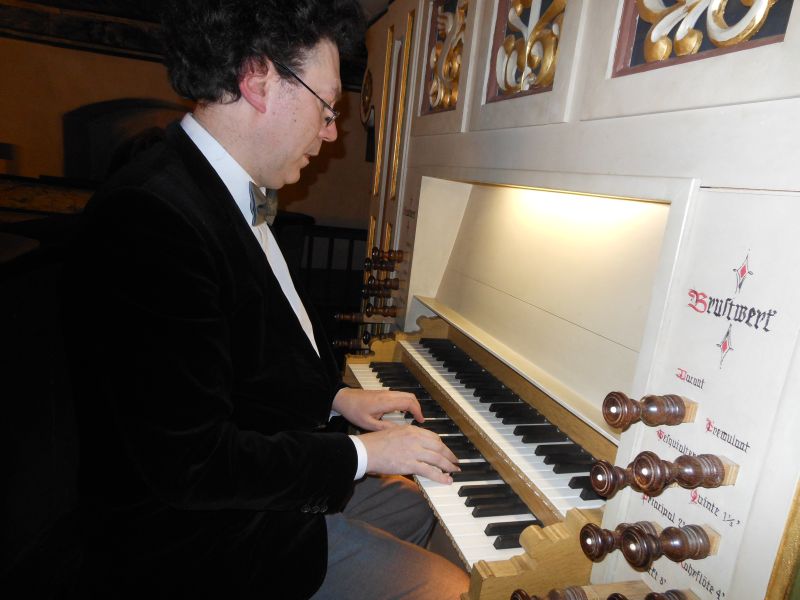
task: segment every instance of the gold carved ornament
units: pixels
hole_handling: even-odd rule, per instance
[[[511,94],[537,87],[542,88],[550,86],[554,81],[557,63],[559,41],[567,0],[554,0],[532,27],[530,25],[533,15],[529,15],[529,24],[525,23],[522,18],[524,10],[531,8],[532,0],[516,0],[509,11],[508,20],[508,29],[520,33],[519,37],[513,33],[507,35],[497,52],[495,68],[498,87],[506,94]]]
[[[652,25],[645,39],[644,46],[645,61],[649,63],[666,60],[674,49],[676,56],[684,56],[698,53],[703,39],[703,33],[693,27],[699,19],[706,13],[706,28],[710,40],[716,47],[729,47],[748,40],[759,31],[766,20],[771,8],[779,0],[738,0],[749,9],[737,23],[729,24],[726,19],[726,11],[728,0],[677,0],[674,5],[666,6],[662,0],[636,0],[639,17]],[[670,36],[674,28],[674,41]]]
[[[444,12],[442,6],[438,7],[436,18],[437,35],[435,44],[430,53],[429,62],[432,76],[429,92],[429,104],[431,109],[440,110],[450,109],[456,106],[458,98],[459,77],[462,59],[464,37],[469,0],[459,0],[454,13]]]

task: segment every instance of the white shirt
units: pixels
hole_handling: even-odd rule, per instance
[[[236,203],[243,217],[261,246],[270,266],[308,339],[318,356],[319,352],[313,333],[313,328],[307,312],[295,288],[289,272],[287,264],[268,225],[264,222],[257,226],[250,225],[251,219],[249,184],[253,179],[208,131],[189,113],[181,120],[181,126],[220,177]],[[367,453],[363,442],[355,436],[350,436],[358,455],[358,463],[355,479],[359,479],[365,475],[367,463]]]

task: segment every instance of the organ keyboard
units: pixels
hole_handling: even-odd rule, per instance
[[[594,436],[575,435],[575,424],[566,422],[554,407],[530,401],[532,395],[519,388],[519,383],[498,378],[496,365],[488,364],[484,354],[480,362],[463,351],[462,346],[475,353],[468,340],[451,331],[458,344],[447,338],[400,335],[401,341],[378,341],[372,348],[382,348],[375,357],[349,357],[346,378],[365,389],[398,389],[416,394],[427,420],[423,424],[413,423],[409,413],[386,414],[383,419],[424,427],[438,434],[457,456],[463,472],[454,474],[454,483],[446,486],[422,477],[415,478],[466,567],[489,579],[494,576],[490,565],[514,565],[513,570],[532,567],[531,546],[545,555],[551,551],[562,558],[558,567],[563,570],[564,551],[572,564],[564,578],[574,582],[576,569],[588,577],[590,565],[580,550],[578,532],[583,523],[598,522],[604,501],[591,488],[589,473],[592,465],[601,455],[614,459],[611,443],[598,443]],[[566,536],[561,529],[571,518],[574,522]],[[482,598],[479,590],[469,597]]]

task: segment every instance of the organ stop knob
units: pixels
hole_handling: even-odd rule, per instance
[[[661,495],[665,488],[675,483],[684,488],[691,489],[700,487],[711,488],[734,484],[739,468],[729,461],[711,454],[691,455],[681,455],[673,462],[660,459],[656,454],[650,451],[643,451],[625,468],[612,465],[605,461],[599,461],[593,465],[590,471],[590,481],[595,492],[604,497],[611,497],[628,485],[633,489],[651,496]]]
[[[605,398],[602,409],[604,419],[612,427],[623,430],[639,420],[649,426],[676,425],[681,423],[693,421],[696,413],[696,403],[681,396],[671,394],[663,395],[647,395],[640,401],[631,400],[626,394],[619,392],[611,392]]]
[[[624,532],[631,528],[641,528],[645,531],[653,535],[657,535],[657,531],[654,525],[649,522],[643,521],[632,524],[624,523],[619,524],[614,530],[603,529],[599,526],[593,523],[589,523],[582,528],[579,535],[581,547],[585,555],[594,562],[601,562],[609,553],[620,549]]]
[[[682,562],[686,560],[697,560],[705,558],[715,551],[718,540],[718,535],[710,529],[696,525],[688,525],[683,527],[667,527],[657,536],[636,527],[629,527],[622,533],[621,549],[626,561],[635,569],[642,571],[649,570],[655,560],[663,556],[674,562]]]

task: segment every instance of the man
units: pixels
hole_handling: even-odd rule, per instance
[[[340,93],[338,46],[358,38],[359,11],[353,0],[177,0],[167,3],[163,19],[169,75],[176,91],[198,103],[195,112],[170,127],[165,138],[116,174],[86,209],[87,226],[74,262],[69,307],[81,449],[80,485],[87,543],[84,593],[100,597],[239,598],[456,598],[467,586],[465,574],[448,562],[398,538],[423,543],[430,525],[430,512],[406,481],[371,477],[353,486],[365,474],[419,474],[447,484],[458,461],[436,436],[418,427],[391,427],[379,419],[387,411],[406,410],[423,420],[418,401],[409,393],[357,391],[343,387],[319,326],[298,293],[260,208],[262,193],[295,182],[322,144],[337,138],[334,105]],[[369,433],[355,437],[327,430],[332,410]]]

